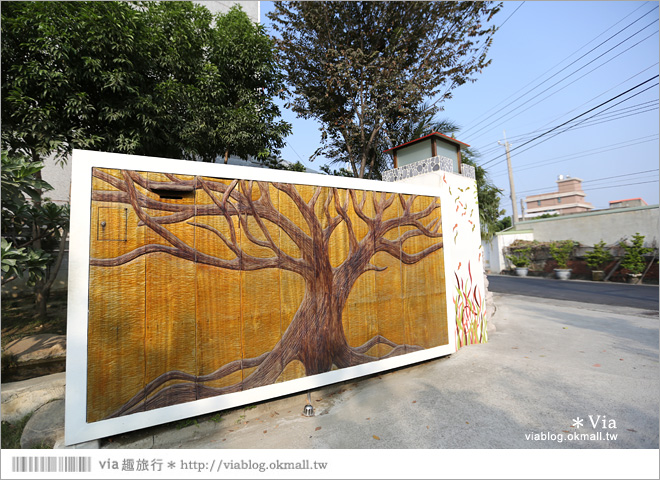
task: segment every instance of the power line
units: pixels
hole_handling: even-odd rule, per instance
[[[631,49],[658,33],[658,29],[656,31],[646,37],[630,47],[604,62],[594,68],[561,88],[553,92],[534,103],[530,105],[522,111],[519,111],[507,119],[507,121],[513,119],[551,97],[567,88],[571,85],[600,68],[609,63],[624,53],[628,53]],[[599,58],[599,56],[579,69],[570,74],[538,94],[516,108],[521,107],[530,101],[533,100],[543,93],[544,93],[560,83],[591,63]],[[505,115],[492,122],[490,125],[498,120],[507,116],[508,114],[505,114]],[[516,109],[508,113],[514,113]],[[609,50],[603,54],[603,55],[609,52]]]
[[[536,145],[534,145],[523,151],[523,152],[557,136],[570,130],[577,128],[577,126],[582,124],[612,108],[624,102],[628,101],[636,96],[641,94],[659,85],[659,83],[657,83],[635,94],[630,97],[619,102],[607,108],[602,112],[597,113],[581,121],[567,127],[563,130],[555,134],[550,137],[543,140]],[[592,126],[590,124],[585,126]],[[597,122],[600,123],[605,123],[603,122]]]
[[[538,76],[497,104],[472,121],[476,121],[480,118],[501,105],[517,94],[521,90],[526,88],[563,63],[600,37],[644,6],[643,4],[599,34],[591,40],[556,64],[555,65]]]
[[[603,92],[587,101],[583,103],[571,110],[548,122],[541,127],[542,128],[552,123],[562,117],[569,114],[582,107],[586,105],[607,93],[611,91],[630,80],[640,75],[646,71],[654,67],[659,66],[660,62],[656,62],[656,63],[646,68],[616,85]]]
[[[657,79],[660,75],[656,75],[623,92],[588,110],[553,128],[514,148],[510,150],[512,152],[519,149],[528,144],[551,133],[556,130],[583,116],[632,91],[651,81]],[[503,155],[499,155],[481,165],[483,167],[499,159]],[[569,129],[567,129],[558,133],[563,133]],[[631,97],[623,101],[628,101]],[[649,90],[647,88],[643,91]],[[638,95],[636,94],[632,96]]]
[[[595,119],[599,121],[594,121],[585,123],[581,126],[577,126],[579,124],[570,128],[573,129],[577,129],[589,127],[613,121],[618,120],[632,116],[650,112],[658,110],[658,106],[654,106],[656,107],[652,107],[631,113],[625,114],[620,114],[612,118],[602,119]],[[584,121],[587,122],[588,119]]]
[[[658,140],[658,134],[653,135],[604,146],[575,153],[560,157],[556,157],[532,163],[517,169],[518,172],[536,168],[539,164],[545,166],[594,155],[598,155],[604,153],[624,148],[628,148],[638,144],[645,143]],[[505,175],[507,172],[491,176],[494,178]],[[638,142],[636,140],[644,140]]]
[[[510,14],[498,28],[498,30],[502,28],[506,23],[522,6],[525,2],[524,0],[514,11]]]
[[[658,183],[658,180],[652,180],[654,181],[649,181],[632,183],[617,185],[606,186],[591,188],[589,188],[590,191],[594,190],[598,190],[608,188],[618,188],[626,186],[639,185],[653,183]]]
[[[302,164],[303,160],[302,158],[294,148],[290,142],[287,142],[287,144],[294,152],[298,157],[300,160]]]
[[[542,131],[548,125],[566,116],[611,91],[645,72],[650,69],[657,66],[660,62],[656,62],[656,63],[644,69],[639,72],[616,85],[604,91],[592,98],[574,108],[569,111],[562,114],[549,121],[541,127],[533,131],[510,137],[514,142],[526,140],[535,134]],[[490,153],[494,151],[499,150],[499,146],[494,146],[490,147],[479,147],[474,150],[481,151],[481,155]]]
[[[582,184],[583,184],[616,178],[620,178],[625,177],[638,175],[653,172],[659,171],[659,169],[652,169],[648,170],[626,174],[606,177],[595,179],[583,181]],[[549,187],[543,187],[532,189],[525,190],[518,193],[522,193],[537,192],[547,190],[555,187],[554,185]],[[557,193],[555,192],[547,192],[550,193]]]
[[[577,73],[589,65],[613,50],[644,30],[657,22],[655,20],[606,51],[588,62],[576,70],[561,79],[521,104],[482,127],[484,129],[515,112],[528,103]],[[528,110],[534,106],[568,87],[566,84],[565,86],[556,91],[535,103],[526,109],[509,118],[510,119]],[[585,75],[587,75],[604,65],[610,62],[615,58],[624,53],[627,53],[631,49],[627,49],[592,70]],[[656,31],[631,47],[632,48],[656,33]],[[556,74],[551,77],[534,88],[536,88],[549,80],[555,76]],[[569,67],[568,66],[556,73],[557,74]],[[526,95],[524,94],[514,101],[514,102]],[[475,138],[485,135],[484,133]],[[576,81],[584,77],[584,76],[577,79]]]
[[[603,118],[599,118],[599,115],[595,115],[583,121],[571,126],[547,139],[548,140],[559,134],[569,130],[576,130],[614,121],[633,116],[658,110],[658,105],[651,107],[640,107],[633,111],[629,112],[604,115]]]
[[[658,180],[652,180],[650,181],[637,182],[622,184],[616,184],[594,187],[588,187],[584,189],[590,191],[596,190],[605,189],[610,189],[636,185],[651,184],[651,183],[658,184]],[[558,192],[546,192],[550,194],[560,193]],[[528,195],[524,198],[526,198],[530,195]]]
[[[610,180],[614,178],[619,178],[640,175],[653,172],[657,172],[660,170],[658,169],[653,169],[649,170],[638,172],[613,176],[605,177],[598,179],[589,180],[582,183],[586,183],[601,182],[605,180]],[[589,186],[585,187],[590,189],[595,187]],[[642,180],[640,179],[631,179],[634,180]]]
[[[658,99],[656,99],[620,109],[611,112],[603,117],[610,119],[605,121],[616,120],[617,118],[610,118],[619,115],[623,114],[627,110],[631,111],[625,113],[630,113],[636,111],[639,113],[645,113],[638,110],[649,109],[644,111],[650,111],[658,107],[651,108],[651,105],[646,104],[658,103]],[[513,137],[518,141],[524,141],[530,138],[544,129],[538,129],[530,132]],[[619,118],[623,118],[630,115],[624,115]],[[603,121],[598,123],[604,123]]]
[[[621,96],[658,77],[658,75],[614,97],[587,111],[540,135],[520,145],[512,150],[516,150],[542,137],[563,126],[603,105],[612,101]],[[528,150],[552,138],[573,128],[587,120],[594,117],[592,116],[576,124],[572,125],[550,137],[545,139],[538,143],[527,148],[523,152]],[[608,109],[632,98],[659,84],[655,84],[642,91],[637,93],[631,97],[627,98],[608,108]],[[482,167],[498,159],[501,155],[483,164]]]
[[[647,12],[610,37],[575,60],[568,65],[564,67],[560,70],[552,75],[548,78],[531,89],[520,95],[514,100],[508,103],[514,103],[530,93],[556,76],[573,65],[586,56],[621,33],[640,20],[654,11],[657,7]],[[651,25],[655,23],[655,19],[654,21],[647,25],[637,32],[605,52],[577,70],[570,75],[572,75],[578,71],[584,68],[591,63],[604,55],[639,33],[643,30],[647,28]],[[497,113],[493,113],[478,123],[464,131],[463,134],[467,133],[467,132],[472,130],[496,114]],[[565,77],[565,78],[552,85],[554,86],[569,77]],[[530,100],[514,108],[519,108],[526,103],[531,100]],[[495,121],[499,120],[499,119],[503,117],[499,117]],[[494,121],[490,123],[488,125],[492,124]],[[545,73],[541,75],[542,77]],[[548,90],[546,89],[544,92]]]

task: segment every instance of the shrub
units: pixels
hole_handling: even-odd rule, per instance
[[[593,250],[586,254],[586,262],[589,267],[593,270],[603,270],[606,265],[612,261],[613,257],[607,249],[605,249],[605,242],[601,240],[601,241],[595,244]]]
[[[518,249],[513,255],[507,255],[507,259],[513,263],[515,267],[527,267],[531,262],[530,256],[531,249],[529,248]]]
[[[632,238],[631,244],[629,245],[625,242],[620,242],[620,246],[626,251],[621,263],[621,267],[633,274],[640,274],[646,266],[646,262],[643,256],[651,252],[654,249],[643,247],[645,236],[636,233]]]
[[[550,245],[550,253],[553,259],[555,259],[560,269],[568,269],[568,262],[575,247],[576,242],[569,240],[565,240],[558,242],[552,242]]]

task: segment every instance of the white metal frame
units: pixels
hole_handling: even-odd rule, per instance
[[[304,391],[450,354],[456,350],[453,335],[453,315],[449,298],[447,298],[448,345],[441,346],[316,375],[223,395],[91,423],[86,422],[87,402],[87,351],[91,210],[92,168],[107,168],[189,175],[200,175],[218,178],[251,180],[309,185],[441,197],[439,188],[401,183],[395,183],[286,171],[254,168],[79,150],[74,150],[72,158],[72,177],[67,341],[66,380],[65,443],[70,445],[156,425]],[[445,286],[449,287],[447,249],[443,248],[445,259]],[[442,217],[443,231],[447,231],[449,221]]]

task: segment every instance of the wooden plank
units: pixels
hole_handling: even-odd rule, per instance
[[[214,389],[239,384],[242,380],[240,365],[237,370],[230,374],[221,376],[220,369],[233,362],[242,362],[242,350],[241,333],[242,329],[241,306],[241,275],[239,271],[196,263],[196,274],[197,376],[211,376],[215,373],[219,378],[209,381],[199,382],[201,396],[212,395]],[[201,253],[227,260],[235,259],[236,255],[225,243],[218,234],[224,235],[225,239],[231,239],[231,229],[226,216],[217,214],[195,216],[195,223],[214,229],[198,227],[195,236],[195,249]],[[196,195],[196,205],[200,211],[205,206],[211,207],[215,204],[213,200],[204,190],[198,189]],[[233,216],[230,221],[240,246],[240,231],[238,219]],[[204,177],[201,181],[212,182],[226,186],[231,185],[231,180],[216,179]],[[211,190],[217,201],[221,201],[223,193]]]
[[[89,423],[106,418],[122,406],[144,387],[145,287],[144,279],[145,259],[140,257],[124,265],[111,267],[107,266],[90,266],[88,320],[87,409],[86,419]],[[133,209],[123,204],[93,201],[91,206],[90,259],[111,259],[129,252],[144,244],[144,228],[137,226],[139,220]],[[106,241],[115,235],[116,223],[107,225],[105,238],[98,235],[102,219],[122,216],[126,218],[124,241]],[[92,183],[92,191],[118,191],[115,187],[95,177]],[[104,173],[120,179],[121,174],[118,170],[103,169]]]
[[[441,250],[433,253],[414,265],[402,265],[405,333],[407,345],[429,348],[448,344],[447,323],[447,318],[444,283],[444,258]],[[418,236],[407,239],[403,247],[404,252],[411,254],[418,253],[438,242],[443,242],[442,238],[435,239],[424,236]],[[437,199],[430,197],[418,197],[413,204],[412,211],[421,211]],[[436,209],[432,214],[422,220],[423,224],[427,225],[434,220],[440,221],[440,209]],[[414,228],[409,226],[402,226],[399,231],[403,233]]]
[[[180,371],[193,376],[197,370],[196,359],[196,332],[195,279],[196,267],[194,262],[163,253],[159,252],[149,254],[146,259],[146,356],[145,375],[148,383],[172,372]],[[188,380],[170,380],[158,387],[146,401],[146,410],[196,400],[195,382]],[[185,221],[162,225],[170,232],[189,246],[195,246],[196,228]],[[152,192],[147,192],[149,197],[163,204],[185,205],[195,207],[195,194],[181,194],[181,199],[167,198]],[[170,243],[151,229],[147,229],[145,235],[148,244],[170,245]],[[157,173],[148,173],[148,182],[166,182],[170,180],[166,175]],[[172,212],[153,209],[146,209],[147,214],[156,217],[171,215]],[[193,181],[195,177],[179,175],[178,179]]]
[[[363,273],[353,285],[344,309],[342,319],[347,340],[351,347],[357,347],[362,345],[378,334],[378,318],[376,300],[376,293],[375,272],[371,270]],[[368,226],[357,214],[356,209],[360,209],[368,218],[375,215],[372,192],[355,191],[356,207],[351,200],[349,207],[348,215],[351,219],[357,241],[374,242],[373,235]],[[372,356],[377,356],[378,346],[373,346],[366,354]]]
[[[251,271],[241,271],[242,336],[243,382],[259,367],[248,367],[244,364],[272,350],[281,339],[281,318],[280,275],[279,268],[267,268]],[[260,222],[255,217],[249,204],[243,206],[250,212],[241,224],[241,249],[244,254],[257,258],[267,259],[277,257],[277,253],[270,244],[271,240],[275,246],[280,244],[279,216],[272,222],[260,216]],[[258,184],[245,182],[241,191],[247,198],[251,198],[255,205],[259,202],[266,206],[266,198],[270,198],[270,205],[278,212],[279,201],[277,191],[266,183]],[[261,188],[269,190],[262,193]],[[269,196],[263,198],[264,193]]]
[[[305,293],[305,279],[297,273],[285,270],[280,270],[280,288],[281,332],[283,336],[289,327],[302,303]],[[309,234],[309,229],[299,210],[289,196],[283,192],[277,191],[278,209],[282,218],[290,220],[302,230],[305,234]],[[282,371],[276,382],[282,382],[306,376],[304,365],[298,359],[287,363],[281,360]],[[294,240],[300,236],[292,238],[285,232],[281,230],[279,238],[279,246],[282,251],[294,258],[298,259],[302,257],[302,253]],[[311,187],[301,186],[296,186],[303,196],[310,199],[312,195]]]
[[[385,268],[385,270],[375,272],[376,300],[378,324],[378,333],[385,338],[397,345],[405,344],[404,316],[403,299],[402,266],[400,259],[383,252],[378,252],[370,262],[377,267]],[[383,216],[384,221],[400,218],[402,213],[402,205],[397,197],[391,206],[384,211]],[[376,350],[376,356],[381,357],[391,352],[393,347],[381,343]],[[399,226],[386,233],[383,238],[392,241],[397,240],[400,235]],[[395,194],[389,194],[387,198]]]

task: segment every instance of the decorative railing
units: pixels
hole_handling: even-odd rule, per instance
[[[385,181],[397,181],[423,174],[441,171],[453,172],[453,160],[443,156],[436,156],[383,172],[381,177]],[[462,175],[475,180],[475,169],[471,166],[462,164]]]
[[[461,164],[461,174],[465,177],[472,179],[476,181],[476,174],[475,167],[465,164]]]

